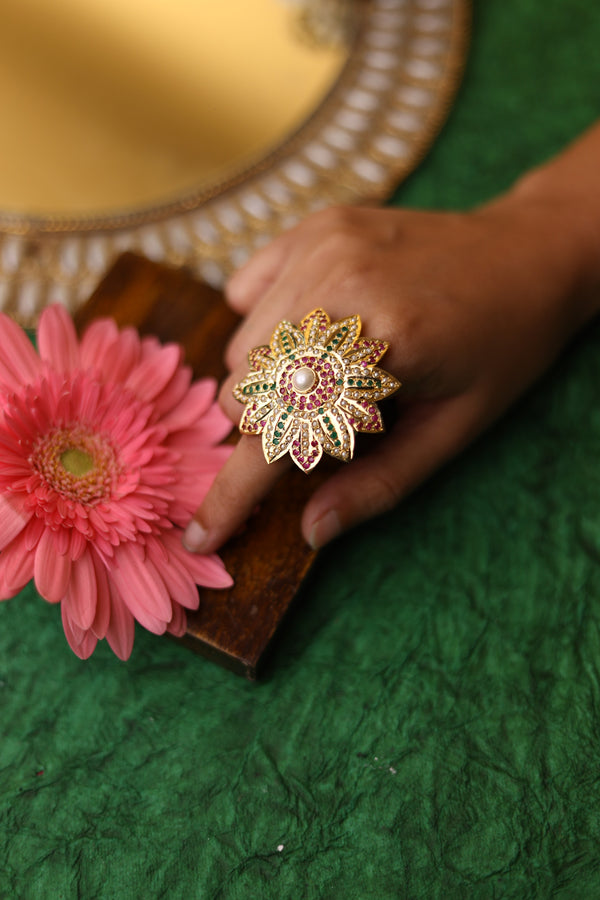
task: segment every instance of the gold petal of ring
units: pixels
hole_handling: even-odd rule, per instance
[[[357,314],[332,323],[324,309],[317,308],[304,317],[298,327],[285,319],[276,326],[269,345],[253,348],[248,355],[251,372],[233,388],[234,397],[246,406],[239,427],[242,433],[261,436],[265,459],[271,463],[288,453],[302,471],[308,472],[318,464],[324,452],[346,462],[354,455],[354,432],[382,432],[384,428],[377,402],[395,392],[401,385],[394,377],[376,365],[389,347],[385,340],[360,337],[361,321]]]

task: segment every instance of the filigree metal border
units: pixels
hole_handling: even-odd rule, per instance
[[[0,307],[26,326],[34,326],[41,310],[48,302],[62,302],[73,312],[84,302],[117,254],[130,249],[154,260],[188,268],[211,285],[218,286],[259,247],[312,212],[333,204],[380,202],[416,167],[445,120],[462,73],[468,44],[471,11],[469,0],[372,0],[363,6],[355,43],[350,59],[330,94],[299,131],[267,157],[227,181],[158,207],[128,211],[109,217],[26,219],[0,215]]]

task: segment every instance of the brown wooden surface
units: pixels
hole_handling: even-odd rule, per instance
[[[304,476],[300,471],[291,471],[283,475],[277,489],[265,500],[244,531],[219,551],[235,582],[233,588],[223,591],[200,589],[200,610],[188,615],[188,630],[182,641],[196,651],[251,679],[255,677],[303,579],[316,556],[302,540],[299,523],[302,506],[319,475]],[[175,270],[126,253],[115,264],[89,300],[76,315],[76,325],[81,330],[94,318],[110,316],[122,327],[133,324],[142,334],[154,334],[162,340],[180,342],[196,376],[212,375],[220,379],[224,376],[223,349],[238,320],[225,304],[221,293],[197,281],[183,270]]]

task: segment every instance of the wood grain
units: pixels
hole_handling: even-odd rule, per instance
[[[256,678],[268,651],[315,556],[300,535],[300,513],[308,496],[322,476],[317,472],[307,476],[296,470],[284,474],[276,489],[263,503],[243,532],[223,547],[220,553],[235,582],[231,589],[220,591],[200,589],[200,610],[188,615],[188,630],[182,642],[197,652],[250,679]],[[75,316],[79,331],[95,317],[112,317],[120,327],[133,325],[143,334],[155,334],[162,342],[175,341],[183,346],[186,359],[197,377],[211,375],[219,379],[224,376],[223,349],[238,320],[226,305],[220,292],[196,280],[184,270],[169,268],[129,253],[119,258],[89,300]]]

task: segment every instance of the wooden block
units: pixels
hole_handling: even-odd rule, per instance
[[[243,532],[223,547],[220,553],[235,582],[231,589],[220,591],[201,589],[199,611],[188,614],[188,630],[181,642],[203,655],[250,679],[254,679],[303,579],[316,556],[304,542],[300,533],[300,514],[306,500],[322,476],[317,472],[307,476],[295,470],[284,474],[276,490],[266,499]],[[197,377],[211,375],[219,379],[224,376],[223,351],[228,338],[239,320],[226,305],[220,292],[197,281],[184,270],[175,270],[128,253],[120,257],[89,300],[75,316],[79,331],[94,318],[110,316],[122,327],[133,324],[142,334],[155,334],[162,342],[175,341],[183,346],[186,359]]]

